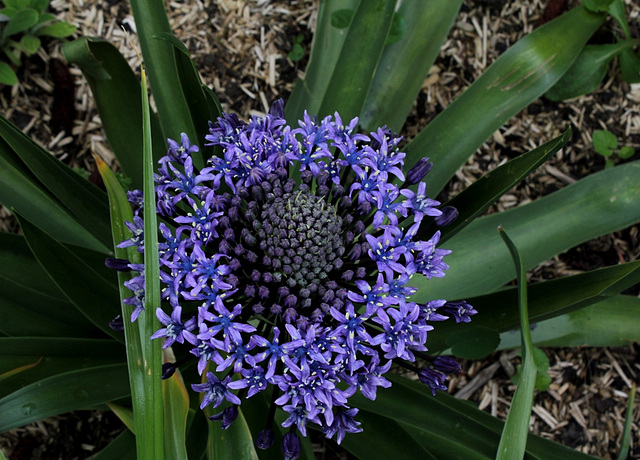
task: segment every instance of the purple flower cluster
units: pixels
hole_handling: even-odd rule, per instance
[[[295,130],[285,124],[282,101],[277,101],[267,116],[242,123],[235,115],[225,114],[211,125],[206,145],[222,147],[222,156],[210,158],[204,169],[194,168],[192,155],[199,151],[184,134],[180,143],[170,140],[168,154],[162,158],[155,178],[160,237],[159,251],[165,310],[155,312],[163,326],[152,337],[165,339],[164,346],[184,343],[198,360],[197,369],[205,379],[191,388],[203,394],[201,406],[226,407],[214,417],[226,427],[233,422],[242,400],[269,389],[271,401],[289,415],[282,425],[291,428],[280,445],[286,458],[296,458],[301,449],[297,433],[306,436],[309,422],[340,443],[346,433],[362,431],[355,417],[359,409],[349,406],[349,398],[358,391],[373,401],[379,388],[392,385],[384,376],[394,362],[414,371],[434,391],[445,388],[446,373],[458,371],[454,360],[427,357],[425,343],[432,323],[452,317],[466,323],[476,311],[464,302],[431,301],[425,304],[410,301],[412,276],[443,277],[448,266],[443,259],[450,251],[438,248],[439,230],[425,240],[417,238],[420,228],[437,228],[439,220],[449,222],[456,216],[436,208],[440,203],[426,196],[423,179],[432,164],[423,159],[404,177],[402,170],[404,155],[398,148],[399,138],[383,127],[367,135],[355,132],[357,118],[345,126],[337,113],[320,120],[306,115]],[[135,246],[143,252],[142,194],[132,191],[129,198],[136,208],[135,222],[126,224],[134,236],[118,247]],[[132,321],[144,310],[143,266],[129,267],[141,273],[126,283],[134,295],[126,302],[133,306]],[[256,439],[258,447],[267,448],[273,443],[273,409]],[[429,363],[420,369],[416,361]]]

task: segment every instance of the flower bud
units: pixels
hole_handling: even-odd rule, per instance
[[[122,318],[120,314],[108,323],[108,326],[113,330],[117,332],[122,332],[124,329],[124,323]]]
[[[275,440],[275,436],[273,430],[270,428],[266,428],[261,430],[258,435],[256,439],[256,446],[260,449],[265,450],[270,448],[273,444]]]
[[[435,396],[437,390],[447,391],[447,386],[443,383],[449,378],[446,375],[438,371],[426,367],[419,370],[418,375],[420,381],[430,387],[433,395]]]
[[[176,368],[175,363],[164,363],[163,362],[162,367],[161,380],[165,380],[169,378],[175,374]]]
[[[440,227],[444,227],[454,222],[457,218],[459,214],[456,208],[452,206],[446,206],[441,209],[442,214],[434,218],[436,224]]]
[[[221,428],[224,430],[228,429],[231,424],[235,421],[238,415],[238,410],[236,404],[225,409],[221,412],[213,415],[209,417],[209,420],[214,421],[221,421],[222,423]]]
[[[460,372],[461,367],[457,360],[452,357],[448,356],[437,356],[433,361],[433,365],[436,370],[449,374],[456,373]]]
[[[430,159],[426,157],[421,159],[411,168],[407,174],[406,179],[405,185],[413,185],[419,183],[423,179],[433,166],[433,163],[428,160]]]
[[[292,432],[287,432],[283,437],[281,444],[281,449],[284,455],[285,460],[294,460],[298,458],[301,452],[301,444],[299,439],[296,433]]]
[[[127,272],[131,271],[131,267],[128,266],[132,263],[129,261],[124,259],[112,258],[105,258],[105,266],[111,269],[122,272]]]

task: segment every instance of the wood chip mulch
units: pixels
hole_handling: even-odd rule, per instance
[[[192,2],[170,2],[169,17],[176,35],[187,45],[205,82],[217,93],[225,110],[238,113],[244,118],[266,112],[271,102],[278,97],[287,98],[306,65],[317,12],[317,1],[208,0]],[[592,149],[592,131],[605,128],[616,135],[621,144],[636,148],[634,159],[640,158],[640,86],[621,83],[615,65],[599,89],[590,95],[559,103],[540,98],[496,132],[458,172],[441,198],[455,194],[496,166],[553,138],[571,125],[575,131],[570,144],[496,203],[489,212],[500,211],[542,197],[604,167],[604,160]],[[631,382],[639,382],[638,344],[608,349],[598,348],[545,349],[550,361],[551,387],[545,392],[537,392],[530,426],[533,432],[581,451],[606,459],[617,458]],[[96,170],[89,153],[95,151],[114,164],[88,86],[77,68],[59,69],[62,58],[59,41],[45,41],[43,48],[19,70],[20,85],[0,89],[1,112],[67,164],[90,171]],[[553,9],[574,6],[578,1],[540,0],[467,0],[421,91],[401,135],[410,140],[511,45],[538,26],[543,16],[553,15]],[[63,415],[0,435],[0,446],[9,459],[32,458],[88,458],[106,438],[118,431],[110,415],[93,412],[88,415]],[[505,419],[515,386],[509,381],[519,360],[514,351],[504,351],[478,361],[464,361],[463,373],[451,379],[450,392],[458,397],[475,401],[481,409]],[[135,46],[135,26],[127,4],[118,0],[52,0],[50,9],[61,19],[77,25],[81,34],[110,39],[137,71],[139,62],[122,28],[129,29]],[[639,258],[637,225],[584,244],[529,271],[531,281],[554,278]],[[636,396],[630,458],[639,458],[640,399]],[[633,35],[639,38],[640,3],[624,0]],[[55,446],[68,426],[84,426],[83,437],[67,437],[64,449]],[[18,231],[7,209],[0,207],[0,231]],[[296,62],[287,57],[298,35],[306,54]],[[344,458],[330,445],[319,446],[318,458]],[[71,107],[53,99],[69,97],[69,80],[75,93]],[[109,428],[98,432],[92,428],[104,418]],[[640,288],[636,286],[627,294],[638,295]],[[609,26],[619,33],[613,20]],[[605,41],[612,37],[598,36]]]

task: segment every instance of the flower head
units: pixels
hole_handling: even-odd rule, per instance
[[[402,170],[405,154],[398,149],[399,138],[384,127],[368,135],[356,132],[357,118],[345,125],[338,114],[320,119],[306,114],[295,129],[286,125],[280,100],[265,117],[254,117],[248,124],[227,113],[211,125],[206,145],[222,147],[222,156],[208,159],[206,167],[198,171],[190,156],[199,152],[183,134],[180,143],[172,141],[156,177],[157,211],[165,221],[159,230],[162,295],[172,312],[156,312],[164,327],[153,335],[165,339],[165,346],[181,342],[198,360],[198,372],[206,376],[205,382],[191,386],[203,395],[202,406],[228,407],[214,417],[226,426],[233,422],[241,400],[269,390],[274,404],[288,414],[283,426],[291,428],[280,444],[286,458],[296,458],[300,451],[299,435],[305,436],[308,422],[316,423],[326,435],[341,441],[346,434],[362,431],[355,418],[359,409],[350,406],[349,398],[358,391],[373,401],[379,388],[392,385],[384,376],[394,362],[412,368],[433,391],[444,388],[444,373],[411,363],[424,358],[430,323],[452,317],[465,323],[476,311],[466,303],[435,300],[423,305],[412,301],[412,276],[443,277],[449,266],[442,260],[450,251],[438,248],[439,231],[426,240],[417,239],[419,226],[431,227],[440,215],[439,203],[427,197],[422,179],[431,165],[425,161],[409,174],[406,185],[417,184],[417,192],[394,184],[405,179]],[[136,208],[134,223],[127,224],[134,236],[118,245],[144,250],[139,193],[130,196]],[[142,274],[127,284],[134,294],[127,303],[135,307],[133,319],[145,309]],[[271,425],[274,411],[257,440],[261,449],[273,444]],[[442,361],[448,370],[455,364]]]

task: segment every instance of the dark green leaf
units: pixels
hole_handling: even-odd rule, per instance
[[[88,82],[95,100],[108,141],[122,168],[127,175],[132,178],[134,188],[140,189],[142,185],[142,113],[140,98],[140,83],[124,58],[112,44],[99,39],[84,37],[75,41],[67,43],[62,47],[66,60],[79,66]],[[153,118],[153,141],[157,159],[166,152],[166,144],[158,125],[157,119]]]
[[[353,18],[355,11],[352,9],[343,9],[335,11],[331,14],[331,26],[332,26],[338,29],[345,29],[349,27]]]
[[[432,454],[433,458],[444,459],[471,460],[488,460],[492,457],[477,452],[473,446],[468,444],[463,440],[457,440],[453,441],[427,431],[421,430],[403,423],[399,423],[400,427],[406,430],[409,435]],[[525,460],[531,460],[529,457]]]
[[[392,131],[400,131],[432,65],[436,58],[462,4],[462,0],[449,0],[444,2],[401,2],[391,26],[390,37],[393,33],[394,25],[399,17],[406,25],[406,30],[397,43],[386,44],[360,117],[360,123],[366,129],[373,131],[379,126],[387,125]]]
[[[622,79],[629,84],[636,83],[640,83],[640,58],[632,49],[628,48],[621,53],[620,58],[620,67]]]
[[[446,342],[455,356],[466,359],[482,359],[496,349],[500,342],[499,334],[493,329],[480,326],[473,326],[462,331],[455,331],[447,337]]]
[[[318,111],[318,116],[324,116],[338,112],[344,120],[348,120],[360,114],[373,79],[384,45],[393,15],[394,3],[384,0],[361,1],[356,9],[354,17],[346,35],[345,41]],[[368,37],[367,41],[361,38]]]
[[[397,12],[393,14],[391,26],[385,44],[386,45],[392,44],[397,42],[403,38],[407,31],[407,23],[403,16]]]
[[[360,423],[364,433],[354,434],[347,434],[341,445],[349,452],[360,459],[379,459],[409,460],[420,459],[429,460],[438,458],[431,454],[417,442],[412,437],[401,425],[385,417],[361,410],[356,417]],[[371,442],[375,440],[383,440],[383,442]]]
[[[78,223],[92,233],[108,250],[103,252],[110,253],[111,241],[109,231],[108,206],[106,194],[80,176],[50,154],[3,117],[0,117],[0,134],[15,153],[15,157],[20,159],[38,181],[47,188],[52,195],[71,213]]]
[[[629,296],[617,295],[560,316],[538,322],[532,329],[532,341],[538,346],[551,347],[578,347],[582,346],[601,347],[623,346],[635,342],[640,342],[640,332],[635,321],[640,313],[640,299]],[[501,333],[501,341],[499,349],[507,349],[519,347],[519,335],[513,331]]]
[[[575,60],[590,37],[602,24],[604,16],[591,13],[583,8],[577,8],[535,30],[506,51],[459,97],[441,113],[405,148],[406,156],[405,168],[409,169],[423,157],[429,156],[434,164],[429,176],[427,188],[428,196],[435,196],[468,158],[493,132],[555,84]]]
[[[198,408],[194,409],[190,409],[187,428],[187,436],[186,443],[188,458],[191,460],[199,460],[203,458],[206,452],[207,439],[208,433],[208,420],[201,409]]]
[[[251,398],[246,399],[242,401],[242,410],[251,433],[254,439],[260,431],[265,428],[266,419],[271,403],[272,392],[265,391]],[[288,428],[282,427],[281,424],[286,418],[284,411],[277,411],[275,422],[272,427],[275,437],[274,445],[271,449],[265,450],[257,450],[258,455],[261,460],[281,460],[282,456],[282,452],[278,447],[281,443],[283,435],[288,432]],[[315,457],[311,443],[308,437],[301,437],[302,452],[299,460],[314,460]]]
[[[110,364],[119,364],[124,362],[124,350],[122,345],[111,339],[96,339],[21,337],[2,337],[0,341],[0,374],[12,369],[35,361],[42,357],[42,361],[32,369],[3,381],[0,387],[0,397],[3,397],[25,386],[52,376],[75,370]]]
[[[459,216],[453,223],[442,229],[441,242],[445,241],[457,233],[490,207],[497,199],[520,182],[525,177],[542,164],[552,155],[561,149],[571,137],[571,129],[568,129],[564,134],[500,166],[489,172],[446,203],[442,206],[454,206],[459,212]]]
[[[316,36],[314,48],[321,47],[317,53],[313,49],[310,63],[304,83],[300,82],[292,95],[287,111],[287,118],[291,122],[300,117],[305,109],[310,113],[322,116],[339,112],[343,119],[348,120],[359,114],[362,108],[381,54],[393,14],[393,2],[382,0],[359,1],[350,25],[346,32],[321,30],[325,34],[330,34],[328,38],[323,35]],[[327,56],[320,58],[326,67],[315,67],[317,54],[328,51]],[[332,4],[327,6],[327,10],[331,9]],[[330,46],[327,51],[325,44]],[[362,40],[365,36],[370,38]]]
[[[582,4],[589,10],[595,12],[608,12],[609,6],[613,0],[582,0]]]
[[[318,16],[309,63],[306,68],[304,80],[298,79],[286,106],[286,117],[290,125],[296,125],[298,119],[302,118],[305,110],[312,114],[317,114],[328,84],[346,38],[346,32],[337,33],[330,23],[332,14],[339,9],[355,9],[359,0],[327,0],[319,3]]]
[[[40,13],[38,20],[38,25],[40,25],[46,22],[56,20],[56,16],[50,13]]]
[[[55,376],[31,384],[5,397],[0,400],[0,433],[44,418],[82,408],[86,408],[127,396],[129,392],[127,369],[124,364],[115,364],[76,370]]]
[[[550,195],[535,201],[501,213],[489,215],[476,220],[448,241],[445,247],[453,251],[445,260],[451,267],[444,278],[427,280],[412,278],[412,284],[419,289],[414,298],[417,302],[441,298],[448,299],[465,298],[493,291],[511,280],[513,275],[509,268],[509,254],[494,230],[500,225],[509,229],[509,233],[521,252],[528,269],[557,254],[592,238],[615,231],[640,221],[640,183],[637,179],[640,169],[640,162],[629,162],[611,169],[593,174]],[[486,267],[481,277],[477,275],[478,266]]]
[[[19,235],[0,232],[0,276],[16,284],[24,289],[39,292],[57,300],[66,300],[66,298],[52,281],[36,260],[30,250],[23,236]]]
[[[42,17],[42,14],[49,4],[49,0],[29,0],[28,2],[28,6],[33,9],[37,11]]]
[[[175,60],[181,87],[195,125],[197,133],[197,138],[190,141],[194,144],[198,144],[202,146],[205,135],[209,133],[208,121],[214,121],[223,113],[218,104],[209,104],[206,87],[202,82],[197,69],[185,45],[172,34],[162,34],[159,38],[166,40],[171,43],[175,50]],[[205,148],[201,148],[201,153],[204,157],[200,164],[195,157],[195,166],[201,168],[209,157],[205,155]]]
[[[559,279],[529,285],[529,309],[531,321],[536,322],[574,311],[612,296],[640,281],[640,262],[636,261]],[[472,325],[490,327],[503,332],[518,328],[518,320],[515,307],[517,303],[517,289],[509,288],[494,293],[467,299],[479,313],[473,317],[471,325],[463,324],[454,324],[448,321],[439,324],[435,330],[429,333],[429,349],[434,352],[445,348],[444,338],[454,331],[464,331]],[[581,327],[579,320],[567,335],[567,339],[572,336],[571,332],[576,328]],[[518,346],[519,335],[511,339],[512,346]],[[541,345],[540,340],[536,340],[536,344]],[[586,328],[585,334],[591,335]],[[534,336],[539,334],[535,329]],[[620,331],[624,335],[625,328]]]
[[[629,25],[626,20],[625,7],[623,0],[614,0],[610,4],[608,8],[609,14],[614,17],[622,29],[626,39],[631,38],[631,34]]]
[[[18,158],[13,150],[4,140],[0,138],[0,202],[6,206],[15,209],[37,224],[46,229],[49,234],[59,241],[83,246],[106,253],[110,252],[108,247],[93,236],[75,220],[67,209],[47,190]]]
[[[157,38],[163,35],[172,33],[165,9],[165,3],[161,0],[131,0],[130,5],[135,21],[145,66],[148,73],[151,90],[153,94],[162,131],[162,138],[180,139],[181,133],[186,133],[192,142],[200,144],[202,140],[197,138],[197,131],[186,99],[182,90],[178,71],[175,60],[174,47],[165,40]],[[161,149],[159,153],[165,154],[165,149]]]
[[[434,398],[424,385],[390,373],[384,376],[393,382],[393,387],[380,390],[375,401],[371,401],[358,394],[353,396],[354,406],[359,407],[361,411],[376,414],[398,423],[407,430],[413,429],[439,441],[432,446],[439,451],[438,458],[458,458],[462,460],[469,457],[450,457],[443,453],[450,446],[460,449],[466,447],[471,447],[476,456],[480,455],[493,458],[496,452],[503,422],[475,408],[469,402],[457,400],[445,393],[438,393]],[[528,453],[537,454],[546,459],[578,460],[592,458],[557,444],[529,434],[528,441]],[[388,440],[382,432],[376,439],[376,445],[394,441]]]
[[[61,290],[80,312],[101,330],[120,341],[124,340],[121,334],[110,329],[108,325],[111,320],[119,314],[119,299],[117,287],[112,283],[107,281],[89,265],[70,250],[49,236],[39,228],[22,216],[17,215],[27,243],[38,261]]]
[[[4,0],[4,3],[6,7],[13,9],[19,10],[23,9],[27,7],[29,3],[29,0]]]
[[[220,422],[209,422],[209,443],[208,450],[209,458],[219,460],[234,460],[239,459],[254,460],[258,460],[252,436],[241,409],[238,409],[238,418],[232,423],[228,429],[224,430],[220,428]]]
[[[440,437],[439,445],[446,449],[447,443],[471,446],[476,453],[494,458],[503,422],[476,408],[467,401],[458,400],[444,393],[438,393],[434,398],[423,384],[389,373],[385,375],[394,384],[390,389],[379,390],[376,401],[371,401],[358,394],[353,397],[354,405],[365,411],[377,414],[402,424],[405,429],[409,427]],[[594,458],[529,433],[527,445],[527,454],[548,460],[585,460]],[[377,443],[382,443],[386,441],[381,435]],[[440,458],[450,458],[445,456]]]
[[[136,460],[136,448],[135,437],[129,430],[125,430],[105,448],[92,458],[92,460]]]
[[[0,290],[3,294],[0,298],[0,330],[8,336],[33,337],[95,337],[100,335],[99,330],[83,316],[79,314],[76,308],[70,302],[51,297],[43,293],[25,288],[3,277],[0,277]]]
[[[600,45],[587,45],[573,64],[556,84],[545,93],[545,97],[551,100],[557,101],[564,100],[580,96],[595,91],[606,75],[610,61],[624,50],[633,46],[637,41],[631,40],[614,44]]]

